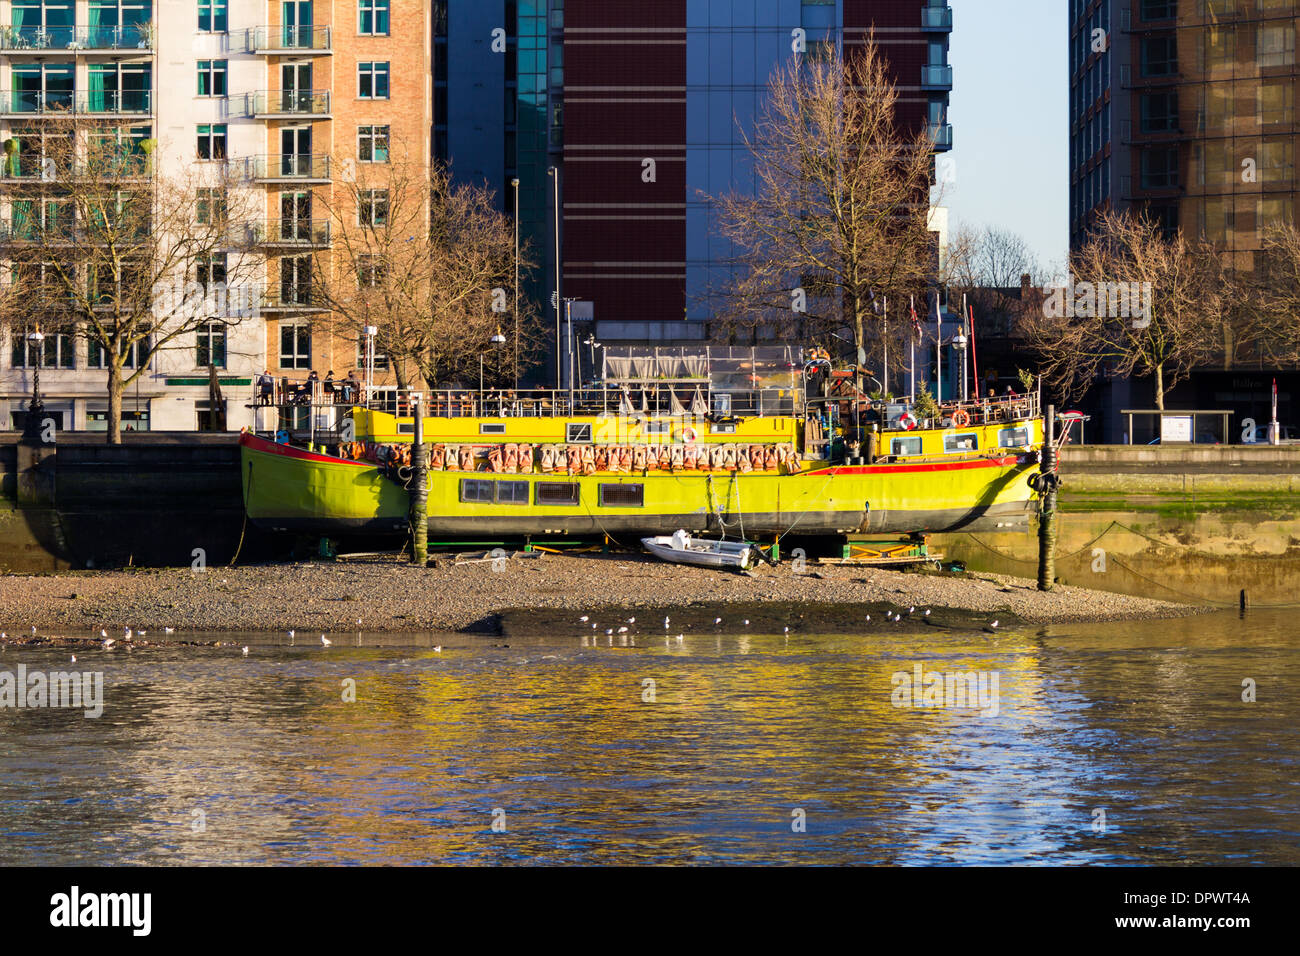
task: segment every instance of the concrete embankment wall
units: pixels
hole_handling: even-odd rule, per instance
[[[1166,599],[1235,605],[1243,588],[1251,604],[1300,605],[1300,446],[1259,447],[1223,446],[1081,446],[1063,450],[1057,576],[1065,583]],[[1037,540],[1035,528],[1031,534],[936,536],[936,543],[948,556],[965,562],[968,568],[1033,577],[1037,567]]]
[[[31,571],[126,565],[192,565],[198,548],[207,564],[227,563],[236,550],[244,524],[237,435],[156,433],[129,436],[121,446],[107,446],[102,434],[62,433],[51,448],[42,448],[37,464],[19,461],[29,450],[16,444],[16,436],[0,437],[0,570]]]

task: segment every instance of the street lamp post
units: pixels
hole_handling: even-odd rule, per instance
[[[38,329],[28,334],[27,340],[30,345],[29,354],[34,350],[36,359],[34,367],[33,388],[32,395],[29,401],[26,420],[24,425],[23,436],[25,440],[36,441],[41,431],[41,417],[44,412],[44,408],[39,389],[39,373],[43,355],[43,343],[44,335]]]

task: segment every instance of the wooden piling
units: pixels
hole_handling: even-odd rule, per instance
[[[412,400],[414,427],[412,454],[412,481],[410,491],[410,515],[413,537],[412,561],[418,566],[427,566],[428,552],[427,497],[428,493],[427,467],[428,463],[424,442],[422,405],[417,397]]]
[[[1044,592],[1051,591],[1055,583],[1055,554],[1057,538],[1056,511],[1059,476],[1057,472],[1058,452],[1056,446],[1056,422],[1054,405],[1048,405],[1045,418],[1045,439],[1041,456],[1039,482],[1040,504],[1039,535],[1038,589]]]

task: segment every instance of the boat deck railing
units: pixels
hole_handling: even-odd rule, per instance
[[[752,390],[710,391],[707,386],[687,389],[663,385],[641,388],[605,387],[568,390],[542,389],[440,389],[436,390],[402,389],[392,386],[365,386],[359,382],[295,380],[282,376],[260,385],[255,377],[249,404],[255,407],[273,406],[287,408],[353,406],[386,412],[400,418],[410,417],[418,401],[425,417],[457,418],[566,417],[626,416],[765,417],[793,415],[802,410],[802,397],[789,389],[764,388]]]

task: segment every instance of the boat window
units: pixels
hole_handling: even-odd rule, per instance
[[[890,454],[894,456],[914,456],[922,454],[922,440],[919,436],[912,438],[893,438],[891,441],[891,449]]]
[[[709,431],[713,434],[734,434],[736,431],[736,424],[712,424]]]
[[[639,484],[600,484],[599,489],[599,506],[604,507],[642,507],[644,503],[644,485]]]
[[[529,483],[525,481],[501,481],[496,483],[496,502],[502,504],[528,504],[529,498]]]
[[[474,479],[462,479],[460,483],[460,502],[484,502],[491,503],[493,499],[493,482]]]
[[[978,436],[974,433],[961,433],[944,435],[944,453],[957,453],[970,452],[978,450]]]
[[[480,423],[480,434],[504,434],[506,430],[505,423]]]
[[[414,434],[414,423],[399,423],[397,425],[397,434]]]
[[[647,422],[644,427],[644,432],[649,435],[665,435],[670,433],[672,423],[668,422],[652,421],[654,422]]]
[[[580,424],[566,424],[566,443],[590,443],[592,440],[592,427],[590,423],[584,423]]]
[[[999,431],[999,446],[1004,448],[1030,446],[1031,442],[1029,430],[1028,427],[1006,428]]]
[[[576,482],[538,482],[536,488],[536,505],[579,505],[580,485]]]

